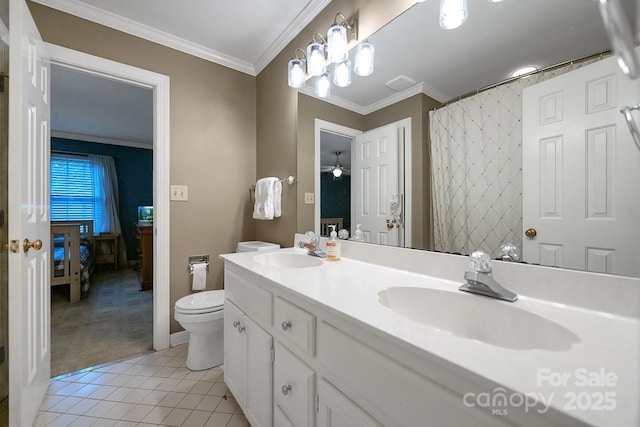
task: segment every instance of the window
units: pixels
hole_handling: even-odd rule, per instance
[[[80,220],[92,219],[96,221],[101,218],[102,194],[95,182],[94,165],[88,157],[75,156],[69,155],[51,154],[51,184],[50,188],[51,216],[51,221]]]

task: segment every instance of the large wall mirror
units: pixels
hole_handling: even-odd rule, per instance
[[[314,97],[311,79],[298,95],[298,175],[302,178],[298,196],[298,232],[317,229],[314,206],[304,203],[304,193],[314,192],[317,170],[328,172],[328,165],[315,150],[314,119],[318,119],[364,132],[411,117],[411,157],[410,161],[412,202],[411,247],[466,254],[480,247],[500,258],[500,244],[513,243],[521,252],[525,262],[638,277],[639,251],[625,241],[640,241],[640,151],[634,145],[619,109],[640,103],[640,83],[623,75],[617,67],[597,2],[578,0],[487,1],[468,0],[468,20],[461,26],[450,31],[439,27],[439,1],[429,0],[415,5],[368,38],[376,48],[375,71],[371,77],[354,77],[349,88],[332,88],[332,96],[326,100]],[[640,40],[635,0],[621,0],[636,40]],[[577,177],[592,192],[588,199],[572,199],[573,190],[563,186]],[[577,122],[576,112],[589,113],[598,109],[608,114],[599,124]],[[511,73],[528,65],[540,69],[513,81]],[[541,114],[556,127],[548,136],[539,129]],[[584,237],[609,234],[609,243],[591,243]],[[568,208],[576,204],[581,208],[570,217]],[[565,234],[562,244],[548,237]],[[573,152],[573,145],[584,147],[581,154]],[[528,218],[528,212],[534,212],[538,222]],[[571,138],[578,138],[580,143],[570,144]],[[618,164],[612,158],[625,159]]]

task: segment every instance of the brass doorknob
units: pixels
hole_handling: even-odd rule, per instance
[[[531,228],[530,228],[526,230],[525,229],[525,234],[528,238],[532,239],[537,236],[537,232],[535,229]]]
[[[42,241],[38,239],[32,242],[31,243],[28,239],[24,239],[23,244],[23,249],[25,253],[31,248],[35,249],[36,250],[40,250],[42,247]]]

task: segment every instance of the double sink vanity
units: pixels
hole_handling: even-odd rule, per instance
[[[536,425],[638,425],[640,419],[639,339],[640,335],[640,279],[619,277],[511,263],[495,263],[493,277],[518,294],[518,301],[510,302],[459,291],[467,265],[466,257],[343,241],[342,260],[332,262],[310,256],[296,246],[302,235],[296,235],[293,247],[265,253],[222,254],[225,265],[225,380],[252,426],[316,426]]]

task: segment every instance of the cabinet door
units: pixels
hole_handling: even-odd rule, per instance
[[[310,427],[314,426],[315,416],[314,406],[315,390],[315,372],[303,362],[295,355],[279,343],[276,343],[275,352],[274,375],[274,401],[283,410],[286,415],[296,427]]]
[[[318,385],[318,404],[319,409],[317,423],[318,427],[381,427],[381,424],[378,423],[354,403],[322,378]]]
[[[243,382],[243,342],[244,334],[240,332],[243,326],[242,321],[243,313],[232,303],[227,299],[224,304],[224,379],[225,383],[238,402],[242,404],[243,394],[243,390],[242,386]]]
[[[270,427],[272,423],[273,396],[272,392],[273,364],[272,356],[273,338],[255,322],[245,315],[243,318],[245,346],[244,361],[244,403],[243,410],[246,417],[253,427]]]

